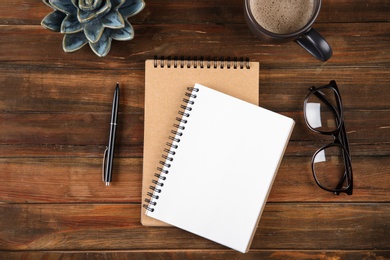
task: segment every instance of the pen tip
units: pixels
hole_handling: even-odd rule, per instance
[[[110,185],[110,182],[106,182],[105,185],[108,186]]]

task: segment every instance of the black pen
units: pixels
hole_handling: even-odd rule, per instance
[[[105,182],[105,186],[109,186],[112,179],[113,158],[114,158],[115,139],[117,124],[118,115],[119,97],[119,83],[117,83],[116,86],[114,94],[112,109],[111,119],[110,124],[110,129],[108,146],[105,151],[104,155],[103,168],[103,182]]]

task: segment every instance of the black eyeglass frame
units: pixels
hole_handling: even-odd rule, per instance
[[[309,89],[309,92],[305,98],[304,103],[304,116],[306,124],[312,131],[320,134],[332,136],[334,139],[332,143],[325,145],[317,150],[314,154],[312,158],[311,165],[313,176],[318,186],[323,189],[327,191],[332,192],[337,195],[341,193],[345,193],[352,196],[353,188],[353,179],[349,142],[346,134],[343,113],[342,102],[339,90],[335,81],[333,79],[329,84],[316,88],[314,86]],[[330,147],[335,147],[335,146],[339,147],[343,151],[343,155],[345,170],[344,174],[341,178],[338,184],[334,189],[330,189],[322,185],[318,179],[316,175],[314,166],[316,157],[318,153]],[[308,100],[311,95],[314,95],[318,98],[332,110],[335,116],[337,124],[337,128],[332,131],[320,131],[311,127],[306,116],[306,105]],[[331,104],[324,94],[320,91],[325,89],[329,89],[333,90],[335,97],[337,107]],[[344,187],[342,187],[345,180],[347,185]]]

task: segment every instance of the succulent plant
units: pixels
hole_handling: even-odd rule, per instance
[[[106,56],[110,50],[112,39],[122,41],[131,40],[134,36],[134,31],[132,26],[127,20],[128,17],[135,15],[141,11],[145,5],[144,0],[42,0],[46,4],[55,10],[49,14],[42,20],[41,25],[50,30],[63,33],[64,35],[62,46],[65,52],[73,52],[78,50],[88,43],[95,54],[101,57]]]

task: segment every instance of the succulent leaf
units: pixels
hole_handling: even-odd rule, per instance
[[[135,1],[127,1],[121,6],[119,10],[123,17],[127,18],[135,15],[142,11],[145,6],[145,2],[141,0],[137,0]]]
[[[88,41],[83,32],[78,32],[80,33],[70,34],[66,34],[63,39],[63,48],[65,52],[73,52],[78,50],[82,48]]]
[[[79,32],[83,30],[83,26],[78,20],[76,15],[72,14],[71,15],[67,15],[65,19],[63,21],[61,27],[61,33],[74,33]]]
[[[126,20],[125,27],[120,29],[115,30],[111,30],[111,34],[110,37],[115,40],[122,41],[130,40],[134,38],[134,31],[132,25],[128,22]]]
[[[102,18],[101,21],[104,27],[113,29],[117,29],[122,28],[125,26],[125,22],[121,14],[117,11],[112,11]]]
[[[49,0],[49,2],[54,8],[67,14],[71,14],[76,12],[77,10],[76,5],[75,7],[71,0]]]
[[[84,31],[85,35],[90,42],[95,43],[100,40],[101,37],[104,31],[104,28],[100,20],[96,19],[84,25]]]
[[[112,9],[116,9],[123,5],[127,0],[111,0],[112,8]]]
[[[65,14],[57,10],[49,14],[41,21],[41,25],[45,28],[53,31],[60,32],[62,22],[66,16]]]
[[[110,30],[106,30],[105,34],[104,32],[103,34],[99,41],[92,43],[90,42],[89,44],[94,53],[100,57],[102,57],[106,56],[109,52],[111,47],[111,43],[112,39],[109,37],[107,32]]]

